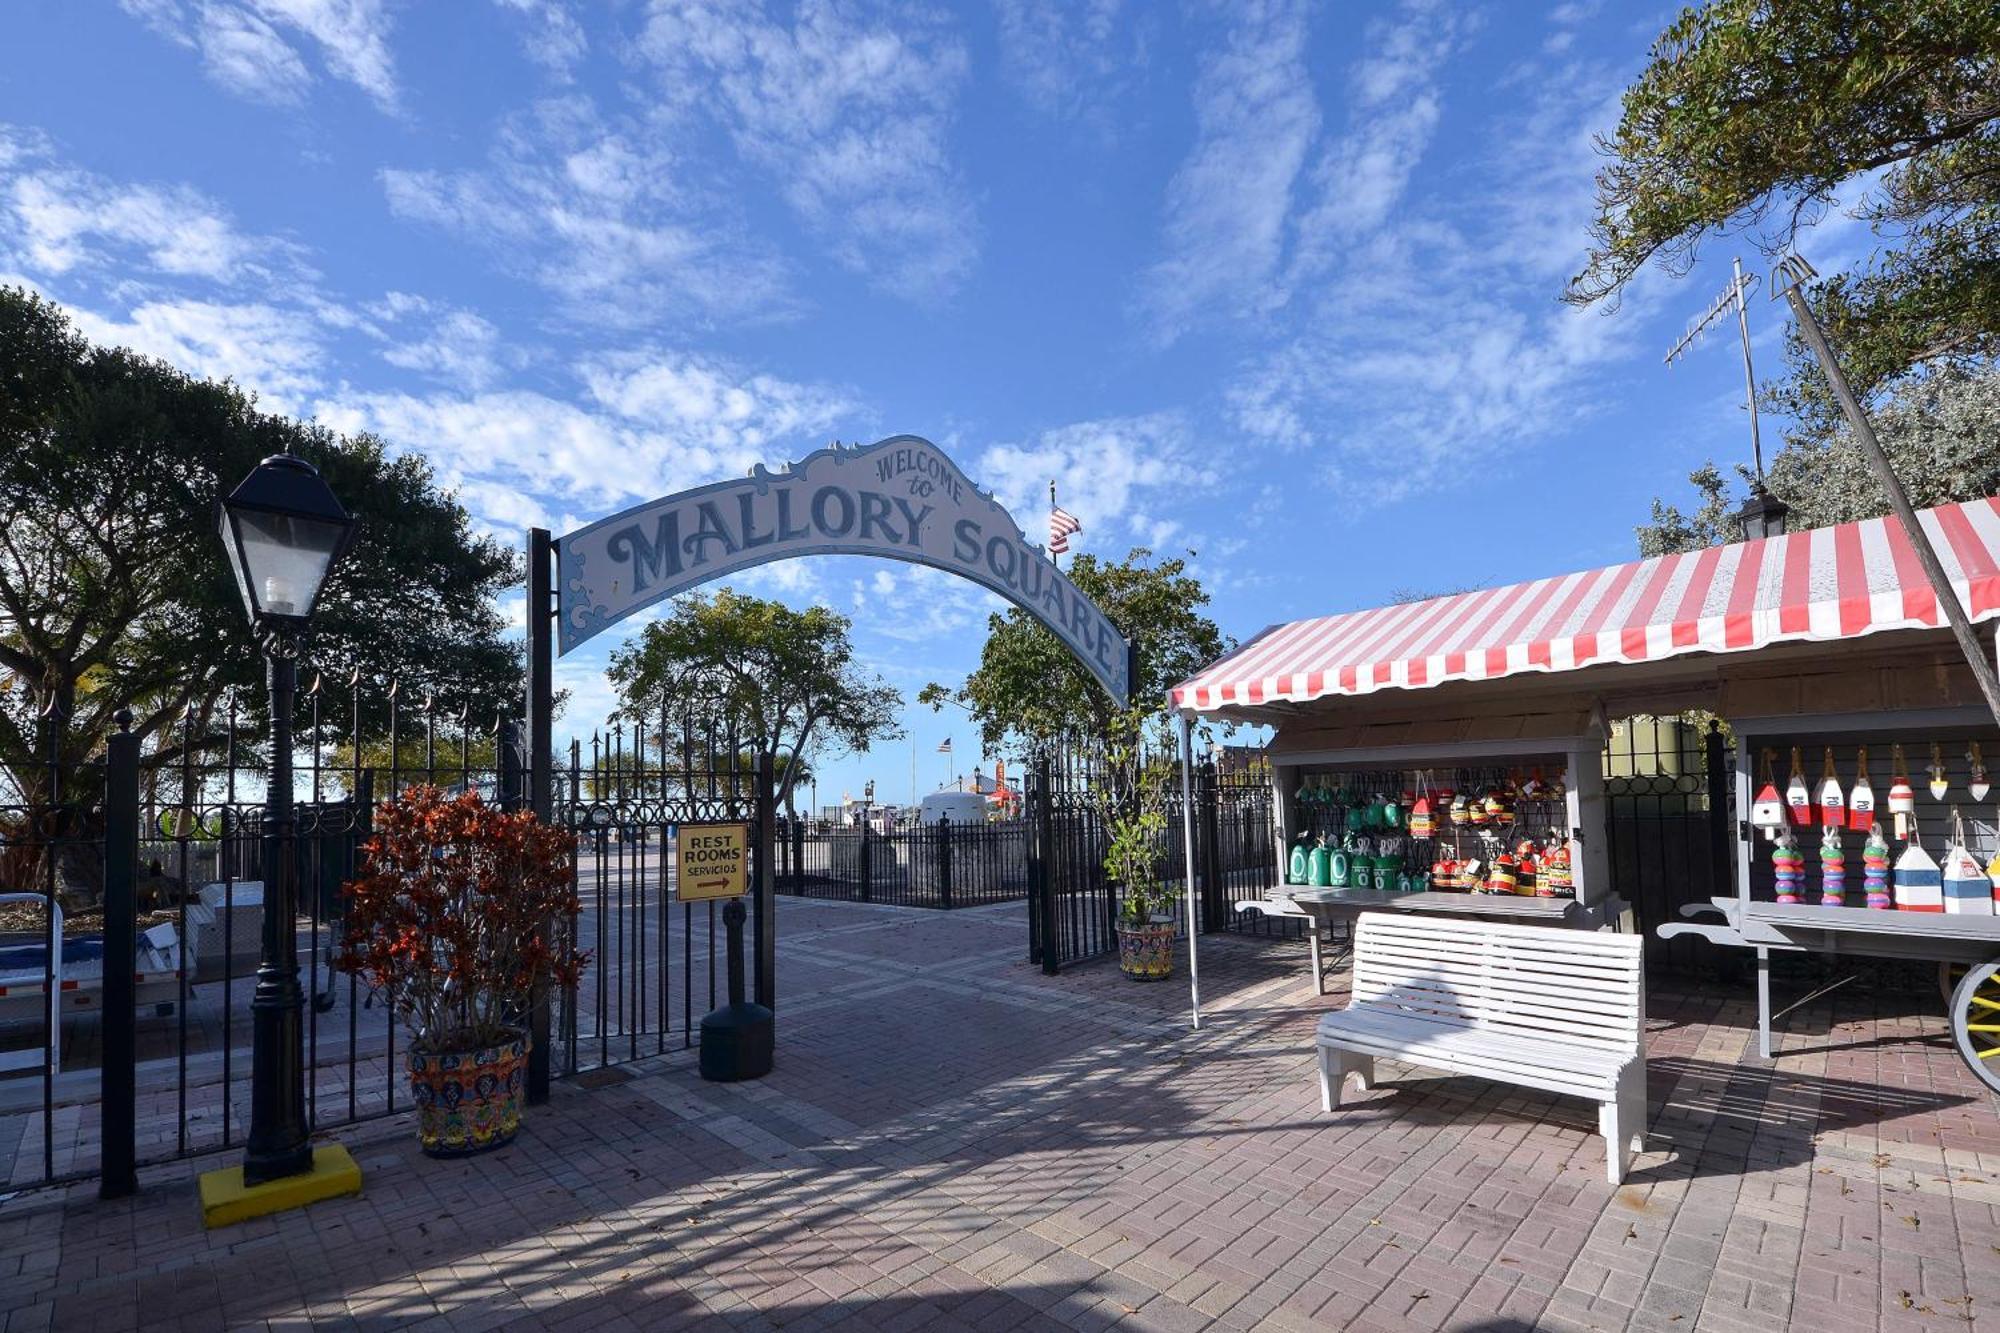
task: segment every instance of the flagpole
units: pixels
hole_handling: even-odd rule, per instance
[[[1052,478],[1049,484],[1050,504],[1052,517],[1058,507],[1057,500],[1057,485],[1056,480]],[[1059,569],[1059,554],[1051,548],[1050,555],[1051,562]]]

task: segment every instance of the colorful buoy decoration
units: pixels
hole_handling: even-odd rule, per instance
[[[1773,853],[1776,901],[1781,904],[1797,904],[1801,902],[1804,882],[1804,858],[1788,828],[1780,837]]]
[[[1944,761],[1942,743],[1933,742],[1931,748],[1931,763],[1927,771],[1929,778],[1928,788],[1934,800],[1943,801],[1949,790],[1948,770]]]
[[[1939,913],[1943,911],[1940,870],[1937,864],[1923,848],[1913,828],[1910,844],[1896,860],[1893,876],[1895,906],[1900,911]]]
[[[1874,910],[1891,910],[1894,905],[1890,890],[1891,869],[1887,842],[1882,827],[1872,827],[1870,831],[1863,851],[1864,885],[1867,908]]]
[[[1784,799],[1790,823],[1796,827],[1808,827],[1814,822],[1811,796],[1804,776],[1802,755],[1799,746],[1791,749],[1791,768]]]
[[[1820,851],[1821,905],[1827,907],[1845,907],[1845,859],[1840,830],[1837,826],[1829,825],[1824,828]]]
[[[1822,774],[1818,795],[1820,823],[1823,828],[1838,830],[1846,824],[1846,801],[1834,767],[1833,749],[1828,746],[1824,752]]]
[[[1873,828],[1875,811],[1875,795],[1867,775],[1867,750],[1865,746],[1858,749],[1856,780],[1848,795],[1847,806],[1848,827],[1853,831],[1866,832]]]

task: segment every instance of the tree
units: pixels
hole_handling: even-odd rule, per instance
[[[899,738],[900,693],[854,663],[849,619],[819,605],[802,611],[725,588],[712,597],[696,592],[677,599],[669,616],[646,625],[637,639],[612,654],[608,672],[621,700],[621,715],[636,722],[691,709],[741,724],[754,754],[772,760],[780,800],[789,810],[795,790],[810,770],[790,757],[835,752],[866,752],[873,740]]]
[[[1950,366],[1906,385],[1871,417],[1879,438],[1913,505],[1919,508],[2000,494],[2000,371],[1976,373]],[[1888,503],[1849,432],[1842,427],[1826,439],[1797,434],[1773,459],[1766,473],[1769,490],[1793,509],[1789,522],[1793,530],[1854,521],[1887,513]],[[1729,518],[1737,503],[1723,474],[1710,463],[1689,476],[1702,501],[1691,515],[1655,499],[1651,523],[1637,529],[1642,556],[1697,549],[1737,539]]]
[[[995,750],[1010,740],[1027,745],[1076,734],[1105,740],[1126,729],[1110,696],[1058,638],[1022,609],[1012,608],[989,618],[989,632],[978,667],[958,691],[933,683],[919,692],[918,701],[937,709],[950,702],[965,708],[980,726],[985,744]],[[1168,690],[1222,654],[1228,645],[1217,626],[1201,612],[1210,597],[1178,557],[1155,562],[1151,551],[1135,547],[1122,562],[1105,562],[1087,553],[1076,556],[1067,575],[1135,645],[1137,667],[1131,689],[1131,712],[1148,717],[1166,708]]]
[[[289,449],[314,464],[362,522],[357,542],[323,593],[301,680],[400,682],[404,700],[432,697],[444,714],[490,713],[519,688],[519,650],[505,642],[496,600],[519,582],[519,562],[510,550],[472,532],[469,517],[417,455],[394,456],[373,436],[341,437],[320,427],[260,412],[235,386],[192,378],[155,359],[88,345],[56,306],[16,289],[0,288],[0,711],[0,787],[31,811],[55,799],[96,804],[83,768],[101,749],[120,709],[128,709],[149,770],[173,764],[190,745],[205,759],[217,756],[226,698],[240,688],[244,733],[254,737],[264,706],[263,671],[216,529],[216,501],[263,457]],[[380,729],[387,689],[363,690],[363,731]]]
[[[1568,285],[1565,299],[1582,306],[1615,297],[1656,256],[1674,274],[1688,271],[1702,241],[1747,232],[1768,255],[1782,252],[1854,182],[1868,183],[1856,211],[1884,242],[1864,268],[1827,277],[1808,294],[1856,390],[1864,397],[1928,367],[1981,365],[2000,352],[2000,10],[1986,0],[1871,0],[1867,3],[1788,3],[1777,0],[1715,0],[1685,10],[1654,44],[1649,65],[1624,96],[1620,126],[1598,146],[1611,160],[1597,174],[1597,217],[1587,264]],[[1813,434],[1830,436],[1838,413],[1816,365],[1793,333],[1790,382],[1771,394]]]

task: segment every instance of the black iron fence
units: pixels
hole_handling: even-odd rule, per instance
[[[1068,749],[1033,766],[1026,799],[1030,904],[1030,959],[1051,974],[1068,964],[1108,954],[1117,948],[1116,924],[1122,889],[1104,868],[1108,839],[1095,789],[1105,777],[1087,753]],[[1262,767],[1223,774],[1204,762],[1191,773],[1185,790],[1193,803],[1192,835],[1199,930],[1298,935],[1298,924],[1235,908],[1239,901],[1262,899],[1279,883],[1271,788]],[[1172,763],[1164,825],[1155,842],[1155,863],[1162,881],[1173,889],[1177,933],[1185,935],[1186,919],[1178,904],[1187,880],[1188,836],[1178,764]]]
[[[230,696],[142,736],[122,730],[81,756],[66,720],[48,712],[41,717],[46,770],[0,805],[0,1189],[100,1175],[113,1191],[137,1166],[243,1145],[250,1100],[251,1001],[264,929],[265,887],[277,845],[263,819],[266,750],[261,718]],[[295,717],[294,829],[290,846],[299,913],[291,926],[307,1001],[303,1019],[307,1126],[314,1131],[405,1110],[395,1021],[358,980],[332,971],[341,931],[341,885],[352,877],[377,808],[419,784],[497,795],[501,723],[401,699],[394,685],[364,701],[364,684],[319,678],[299,697]]]

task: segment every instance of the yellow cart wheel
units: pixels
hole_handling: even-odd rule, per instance
[[[1961,1055],[1979,1079],[1991,1090],[2000,1094],[2000,960],[1970,967],[1959,980],[1952,995],[1950,1017],[1954,1039]]]

